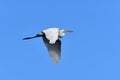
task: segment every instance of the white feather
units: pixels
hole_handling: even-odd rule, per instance
[[[50,28],[46,30],[43,30],[43,32],[44,32],[46,37],[49,41],[50,44],[55,44],[56,40],[58,39],[58,35],[59,29],[57,28]]]

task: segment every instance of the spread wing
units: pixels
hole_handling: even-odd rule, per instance
[[[49,41],[44,35],[43,40],[47,48],[49,53],[52,58],[52,62],[55,64],[57,64],[60,59],[61,53],[61,41],[59,39],[54,43],[56,44],[49,44]]]

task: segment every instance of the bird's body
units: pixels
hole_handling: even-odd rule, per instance
[[[59,30],[59,28],[49,28],[45,30],[44,30],[39,34],[36,35],[36,36],[24,38],[23,40],[31,39],[34,38],[38,37],[42,37],[45,44],[47,48],[49,53],[53,60],[53,63],[56,63],[54,64],[58,63],[59,59],[60,61],[61,49],[61,41],[58,39],[64,37],[65,36],[65,32],[73,32],[69,30]]]
[[[54,44],[58,38],[59,33],[59,29],[57,28],[50,28],[46,30],[41,31],[45,34],[45,35],[47,39],[48,39],[50,44]]]

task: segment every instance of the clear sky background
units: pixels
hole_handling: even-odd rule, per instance
[[[0,0],[0,80],[120,80],[120,0]],[[31,40],[27,41],[23,41],[22,38],[35,35],[45,29],[51,27],[57,27],[61,29],[69,29],[74,31],[74,32],[66,34],[65,38],[61,38],[62,44],[62,53],[60,63],[54,66],[51,59],[48,54],[47,50],[41,38]]]

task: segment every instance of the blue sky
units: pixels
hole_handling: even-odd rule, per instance
[[[0,80],[120,80],[120,23],[120,0],[58,0],[60,1],[54,0],[0,0],[0,32],[1,36],[0,43]],[[61,39],[62,43],[62,52],[61,59],[58,65],[53,65],[51,59],[48,54],[47,50],[41,38],[31,40],[27,41],[23,41],[22,38],[29,36],[32,36],[40,32],[40,31],[51,27],[57,27],[61,29],[69,29],[75,31],[72,33],[67,33],[65,38]]]

